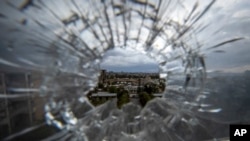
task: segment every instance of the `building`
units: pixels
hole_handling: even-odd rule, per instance
[[[6,72],[0,71],[0,94],[2,95],[0,98],[0,140],[7,136],[20,131],[31,126],[36,124],[38,120],[42,120],[43,116],[43,103],[37,94],[38,94],[38,89],[36,89],[40,86],[41,80],[41,75],[33,73],[33,78],[32,73],[26,72]]]
[[[106,70],[101,70],[100,76],[99,79],[99,83],[105,84],[104,83],[106,79]]]
[[[138,86],[130,85],[126,86],[123,88],[128,91],[130,93],[137,93],[138,91]]]
[[[101,92],[97,92],[99,93],[93,93],[90,97],[91,100],[105,100],[106,101],[117,97],[117,94],[115,93]]]

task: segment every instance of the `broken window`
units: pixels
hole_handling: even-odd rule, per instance
[[[35,131],[45,133],[45,129],[51,132],[39,137],[39,139],[52,140],[91,140],[95,141],[106,140],[175,140],[204,140],[227,137],[228,124],[236,122],[249,123],[248,103],[249,99],[248,93],[249,61],[249,50],[247,46],[249,39],[248,2],[242,0],[238,2],[217,0],[202,1],[190,0],[185,1],[155,0],[93,0],[89,1],[81,0],[55,0],[51,1],[41,0],[25,0],[21,1],[3,0],[0,3],[0,47],[1,81],[0,108],[1,116],[0,131],[1,139],[9,140],[17,138],[31,138],[31,132]],[[142,108],[133,104],[129,103],[118,109],[115,102],[109,101],[95,108],[90,102],[86,95],[97,86],[100,70],[100,63],[104,54],[110,49],[122,47],[132,48],[146,54],[157,62],[161,78],[165,79],[166,90],[161,98],[156,98]],[[10,72],[14,73],[31,74],[25,81],[32,79],[26,86],[21,88],[7,85],[6,74]],[[19,118],[12,118],[18,110],[11,112],[9,104],[11,100],[16,100],[20,103],[28,103],[29,110],[20,111]],[[43,104],[45,120],[35,122],[33,116]],[[29,115],[33,121],[31,125],[27,118],[23,124],[19,120]],[[40,102],[33,102],[40,97]],[[26,128],[21,125],[27,123]],[[49,127],[55,127],[58,131]]]

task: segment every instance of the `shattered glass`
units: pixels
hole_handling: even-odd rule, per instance
[[[250,30],[248,26],[250,21],[249,10],[250,2],[245,0],[216,0],[200,1],[196,0],[54,0],[1,0],[0,5],[0,56],[1,72],[29,71],[38,73],[42,75],[42,81],[38,88],[20,88],[10,87],[8,90],[14,93],[9,95],[1,91],[0,97],[1,103],[8,100],[32,95],[41,97],[45,100],[44,109],[45,123],[29,126],[25,129],[3,138],[8,141],[38,128],[44,124],[50,125],[58,129],[54,134],[43,138],[45,140],[122,141],[189,141],[212,140],[228,140],[228,125],[234,123],[250,123],[249,100],[249,72],[245,71],[240,78],[226,75],[217,71],[233,71],[232,67],[240,69],[239,63],[245,68],[249,67],[248,47]],[[111,49],[118,48],[132,48],[154,59],[159,65],[159,72],[161,77],[166,79],[166,89],[162,98],[156,98],[142,108],[138,105],[129,103],[120,109],[116,108],[115,99],[95,108],[89,101],[86,94],[96,86],[100,73],[100,63],[105,52]]]

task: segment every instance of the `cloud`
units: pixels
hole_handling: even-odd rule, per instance
[[[242,73],[248,70],[250,70],[250,65],[243,65],[245,66],[235,67],[224,69],[220,69],[217,71],[220,71],[230,73]]]
[[[250,10],[248,9],[244,9],[239,11],[238,11],[235,13],[234,13],[232,17],[235,18],[244,18],[248,17],[249,19],[250,15],[249,17]]]
[[[152,72],[153,71],[157,71],[158,69],[158,65],[154,60],[143,54],[133,49],[129,48],[121,49],[123,48],[116,48],[112,50],[107,52],[104,56],[103,61],[101,64],[101,67],[109,70],[120,71],[144,71],[142,72],[148,71]]]

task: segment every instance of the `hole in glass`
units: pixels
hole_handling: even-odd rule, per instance
[[[236,3],[229,1],[226,6],[220,0],[202,1],[152,1],[138,0],[126,1],[122,0],[90,1],[63,1],[59,3],[52,1],[35,1],[29,0],[17,2],[11,1],[0,1],[0,23],[1,53],[0,63],[16,67],[31,67],[41,71],[46,70],[41,88],[41,94],[49,97],[45,106],[47,124],[52,125],[60,129],[60,134],[55,134],[45,140],[92,140],[96,141],[105,140],[160,140],[198,140],[217,139],[229,135],[218,131],[228,131],[227,128],[217,128],[219,123],[225,123],[225,117],[231,117],[226,115],[215,118],[208,113],[216,113],[221,110],[212,110],[210,106],[204,105],[203,100],[206,96],[199,93],[203,85],[206,74],[206,67],[203,53],[207,53],[222,46],[245,38],[249,39],[247,28],[239,28],[250,24],[245,20],[249,12],[244,10],[244,5],[249,5],[243,0]],[[142,46],[151,54],[158,55],[154,57],[160,65],[161,76],[166,77],[172,76],[168,80],[176,79],[185,82],[181,85],[190,93],[174,92],[165,99],[154,99],[142,109],[130,104],[119,110],[109,102],[95,108],[88,104],[85,95],[90,88],[95,86],[98,78],[99,64],[98,58],[108,49],[114,46],[127,46],[130,42],[136,48]],[[242,115],[246,114],[246,107],[248,103],[246,85],[233,85],[226,93],[215,93],[210,104],[216,106],[218,97],[222,95],[226,107],[240,103],[247,104],[239,108],[229,108],[230,113],[238,116],[236,121],[241,121]],[[223,60],[228,63],[241,60],[232,52],[227,59],[219,59],[215,57],[215,62]],[[239,44],[240,47],[231,51],[249,58],[248,51],[242,49],[243,44]],[[3,92],[1,105],[5,105],[6,96],[10,99],[25,96],[19,93],[15,95],[7,95]],[[27,129],[19,129],[20,133],[11,133],[11,137],[32,131],[38,127],[33,126]],[[224,98],[225,94],[232,100],[237,100],[241,96],[242,100],[231,102]],[[242,88],[240,96],[235,93],[235,87]],[[25,92],[30,93],[32,89],[18,89],[18,92]],[[3,125],[0,134],[6,131],[7,126]],[[27,116],[20,114],[20,120]],[[215,121],[216,126],[211,125],[211,121]],[[45,53],[38,55],[37,51]],[[175,87],[168,87],[168,89],[175,89]],[[244,117],[246,122],[250,118]],[[234,93],[232,97],[227,94]],[[217,50],[216,53],[224,53]],[[181,73],[183,78],[179,79]],[[218,85],[219,89],[223,85]],[[171,81],[170,85],[175,83]],[[12,122],[18,125],[18,122]],[[242,95],[245,91],[246,95]],[[207,118],[210,122],[206,122]]]
[[[130,102],[134,103],[143,107],[145,106],[147,102],[156,97],[162,97],[165,87],[165,79],[160,78],[159,74],[158,65],[153,59],[144,54],[140,53],[140,52],[130,48],[116,48],[106,52],[101,63],[101,69],[98,83],[94,90],[90,91],[87,95],[90,101],[93,105],[97,106],[106,102],[111,99],[116,99],[117,103],[117,107],[120,108],[125,104]]]

